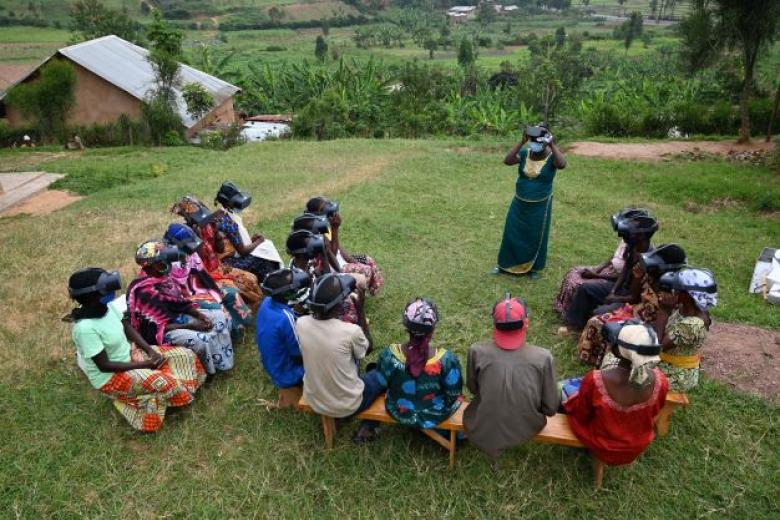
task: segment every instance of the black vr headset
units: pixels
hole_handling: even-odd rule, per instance
[[[310,213],[304,213],[294,219],[292,226],[292,231],[303,230],[307,230],[315,234],[324,234],[329,231],[330,227],[326,216],[322,215],[317,215]]]
[[[664,251],[670,248],[679,248],[682,250],[678,244],[666,244],[640,255],[640,262],[647,273],[657,275],[672,271],[676,271],[688,266],[687,257],[683,257],[682,262],[672,263],[668,263],[664,258]]]
[[[417,315],[411,319],[407,317],[404,311],[402,318],[402,323],[405,329],[412,334],[417,335],[427,335],[433,332],[435,324],[416,321]],[[434,312],[438,320],[438,308],[431,300],[424,298],[418,298],[410,302],[409,302],[405,308],[409,306],[413,301],[421,300],[424,306],[426,306]],[[419,310],[418,315],[423,312],[424,308],[422,306]]]
[[[70,297],[72,298],[96,292],[102,296],[106,295],[114,291],[121,289],[121,278],[119,272],[115,271],[111,272],[104,272],[99,275],[98,279],[94,285],[76,289],[69,287],[68,289]],[[92,269],[82,269],[76,272],[84,272]]]
[[[339,212],[340,205],[337,201],[333,201],[327,200],[324,206],[320,213],[328,218],[333,216]]]
[[[242,210],[246,208],[250,205],[252,200],[251,196],[242,191],[233,183],[228,181],[222,184],[216,196],[216,201],[225,207],[231,209]]]
[[[686,291],[695,291],[713,294],[718,292],[717,284],[713,273],[707,269],[689,268],[691,269],[682,269],[678,271],[673,271],[662,274],[658,281],[658,285],[660,289],[668,291]],[[687,271],[698,271],[705,274],[712,281],[709,283],[687,284],[682,281],[682,273]]]
[[[325,314],[329,312],[337,306],[342,304],[347,297],[356,289],[356,279],[349,275],[337,273],[328,273],[318,279],[306,302],[309,308],[314,312]],[[327,302],[317,302],[318,297],[324,284],[330,284],[332,278],[336,279],[340,287],[340,292],[333,296],[333,299]]]
[[[615,227],[619,237],[627,241],[640,234],[652,235],[658,230],[659,226],[657,221],[652,215],[637,215],[632,217],[617,220]]]
[[[312,259],[316,256],[325,252],[325,246],[324,237],[313,233],[307,230],[303,229],[291,232],[287,240],[286,247],[288,254],[295,256],[303,256],[308,259]]]
[[[268,274],[262,282],[261,287],[265,295],[272,296],[284,295],[290,292],[298,291],[311,285],[311,276],[303,270],[294,267],[290,269],[284,268]],[[270,287],[269,284],[274,281],[277,277],[283,277],[287,279],[289,273],[291,273],[290,282],[275,288]]]
[[[191,220],[194,225],[202,226],[213,218],[214,214],[208,210],[205,206],[199,206],[197,211],[189,214],[185,215],[185,219]]]
[[[613,214],[610,218],[613,230],[617,232],[619,224],[622,220],[632,219],[639,216],[652,217],[652,215],[649,210],[642,208],[632,208],[628,207],[623,209],[617,213]]]
[[[634,351],[641,355],[648,356],[655,356],[660,354],[662,346],[659,343],[656,332],[651,327],[636,319],[606,323],[602,328],[602,336],[608,345],[617,345]],[[644,327],[648,332],[653,341],[654,345],[636,345],[619,339],[620,332],[626,325],[639,325]]]
[[[522,318],[513,320],[511,317],[511,311],[513,303],[511,293],[507,292],[502,300],[496,303],[493,308],[494,324],[495,328],[499,330],[517,330],[521,329],[525,326],[529,311],[527,303],[524,299],[519,299],[522,304],[524,309],[524,313]],[[502,321],[495,320],[495,313],[499,306],[505,306],[505,314],[506,318]]]

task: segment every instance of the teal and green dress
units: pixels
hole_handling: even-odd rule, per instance
[[[516,192],[508,211],[501,245],[498,257],[498,266],[502,271],[513,274],[525,274],[531,271],[541,271],[546,265],[547,251],[551,222],[553,183],[557,170],[554,165],[553,153],[549,154],[536,174],[533,167],[527,168],[528,149],[524,148],[519,153],[519,173],[516,185]]]
[[[432,428],[450,417],[460,405],[463,381],[460,363],[456,355],[446,349],[437,349],[435,355],[428,360],[417,380],[407,373],[405,364],[406,358],[400,345],[394,344],[384,349],[380,355],[378,363],[378,372],[387,384],[386,409],[389,414],[402,425],[424,429]]]

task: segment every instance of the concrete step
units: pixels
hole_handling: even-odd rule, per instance
[[[0,177],[11,175],[15,177],[0,180],[3,184],[4,192],[0,196],[0,213],[1,213],[23,202],[33,196],[47,189],[50,184],[63,177],[64,175],[39,172],[27,174],[27,177],[21,177],[16,174],[2,174]]]

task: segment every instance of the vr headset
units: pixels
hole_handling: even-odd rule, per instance
[[[666,272],[659,277],[658,285],[660,289],[668,291],[695,291],[713,294],[718,292],[717,284],[713,273],[707,269],[702,269],[692,268],[690,269],[682,269],[678,271]],[[697,271],[703,274],[701,283],[693,284],[687,284],[682,281],[683,273],[690,271]]]
[[[311,278],[309,274],[300,269],[294,267],[290,269],[281,269],[268,274],[261,285],[264,295],[275,296],[282,295],[308,287],[311,283]],[[290,283],[274,288],[268,286],[269,282],[278,276],[285,276],[287,272],[291,272],[292,274]]]
[[[216,198],[217,202],[227,208],[231,209],[242,210],[248,207],[251,203],[252,197],[239,189],[234,183],[230,182],[223,183],[218,192]]]
[[[523,317],[518,319],[511,319],[511,310],[514,302],[511,293],[506,292],[503,300],[496,303],[493,309],[494,325],[497,330],[509,331],[522,329],[525,325],[528,317],[528,309],[527,302],[523,299],[519,299],[524,309]],[[503,305],[505,310],[505,319],[500,321],[496,320],[495,317],[496,310]]]
[[[210,212],[205,206],[199,206],[196,212],[185,215],[185,218],[192,221],[196,225],[201,226],[205,224],[210,221],[214,217],[214,213]]]
[[[199,247],[203,244],[203,240],[194,233],[190,228],[180,225],[174,228],[174,225],[170,225],[163,238],[168,243],[177,247],[183,252],[188,255],[195,253]]]
[[[630,218],[619,219],[615,225],[616,230],[619,237],[627,241],[637,235],[641,234],[652,235],[658,230],[659,226],[657,221],[654,217],[647,215],[637,215]]]
[[[338,305],[339,305],[356,289],[356,282],[353,277],[345,274],[328,273],[316,281],[315,285],[306,302],[309,308],[314,312],[324,314],[329,312]],[[323,283],[335,277],[338,281],[342,291],[335,295],[331,301],[324,303],[317,303],[316,300]]]
[[[667,263],[662,256],[661,252],[670,247],[680,247],[676,244],[667,244],[645,253],[640,254],[640,262],[647,273],[656,274],[660,274],[681,269],[688,266],[687,258],[683,258],[683,261],[678,263]]]
[[[71,298],[97,292],[102,296],[106,295],[114,291],[121,289],[121,278],[119,272],[116,271],[108,272],[103,271],[99,276],[95,284],[90,286],[76,289],[68,288],[69,294]],[[88,271],[90,269],[84,269],[77,271],[80,272]]]
[[[433,332],[436,324],[416,321],[407,317],[406,313],[404,311],[402,318],[402,324],[406,330],[415,335],[427,335]],[[438,308],[433,302],[425,298],[421,298],[422,302],[438,316]]]
[[[619,223],[624,220],[632,219],[639,216],[652,217],[652,216],[649,210],[642,208],[625,208],[617,213],[613,214],[610,218],[613,230],[617,232]]]
[[[530,126],[526,127],[525,132],[530,141],[539,142],[543,142],[543,138],[550,132],[547,129],[539,125],[535,126]]]
[[[606,323],[602,328],[602,335],[605,341],[609,345],[617,345],[636,352],[641,355],[648,356],[656,356],[660,354],[662,346],[659,343],[657,335],[653,329],[639,320],[634,320],[623,321]],[[648,332],[654,344],[652,345],[636,345],[619,339],[620,332],[626,325],[639,325],[644,327]]]
[[[328,218],[332,217],[339,212],[340,204],[336,201],[332,201],[328,200],[325,205],[321,212],[324,215]]]
[[[309,213],[304,213],[294,219],[292,226],[292,231],[303,230],[307,230],[315,234],[326,234],[330,229],[329,224],[326,216]]]
[[[325,252],[325,243],[323,235],[316,235],[310,231],[302,229],[294,231],[289,235],[286,245],[287,253],[294,256],[303,256],[308,259],[312,259],[316,256]]]

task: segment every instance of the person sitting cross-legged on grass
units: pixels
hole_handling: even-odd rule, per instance
[[[69,315],[73,322],[72,337],[77,349],[77,362],[92,386],[111,399],[115,407],[134,429],[145,432],[156,432],[162,427],[167,407],[185,406],[193,401],[195,392],[206,379],[205,370],[195,354],[188,349],[163,346],[150,346],[136,330],[123,323],[119,311],[112,305],[108,305],[114,298],[115,291],[122,287],[118,272],[110,273],[98,268],[86,268],[78,271],[69,277],[69,295],[81,305]],[[127,339],[132,340],[149,358],[141,361],[131,362],[131,346]]]
[[[310,279],[309,274],[296,268],[290,269],[285,268],[269,273],[262,283],[263,292],[267,295],[260,306],[256,323],[256,340],[262,364],[275,386],[281,389],[293,388],[302,385],[304,371],[303,360],[295,330],[296,318],[287,301],[294,300],[299,293],[309,287]]]
[[[660,360],[661,345],[653,328],[636,320],[607,323],[602,330],[606,343],[620,362],[615,368],[591,371],[579,382],[579,389],[562,404],[568,416],[572,430],[579,440],[602,462],[612,465],[622,465],[631,463],[644,451],[654,438],[655,420],[665,403],[669,385],[668,380],[661,370],[655,367]]]
[[[418,298],[406,305],[402,318],[404,327],[409,334],[409,340],[403,344],[396,344],[385,348],[379,356],[378,370],[387,386],[386,402],[386,412],[402,425],[423,429],[433,428],[451,416],[461,404],[462,392],[462,375],[460,363],[456,355],[448,350],[431,346],[430,342],[438,320],[438,309],[430,300]]]
[[[547,423],[547,417],[555,414],[559,405],[559,395],[553,357],[548,350],[525,343],[528,329],[528,311],[524,302],[508,294],[493,307],[493,341],[480,342],[471,346],[468,353],[467,385],[475,397],[463,414],[464,428],[470,442],[492,457],[498,457],[504,450],[531,440]]]
[[[368,408],[385,390],[384,382],[376,370],[370,370],[361,376],[359,368],[360,362],[371,349],[372,343],[365,316],[362,298],[357,303],[359,325],[347,323],[339,319],[343,301],[350,296],[354,289],[354,279],[348,275],[329,273],[318,279],[308,298],[308,305],[313,314],[298,318],[296,330],[305,368],[303,396],[316,413],[335,418],[349,418]],[[376,423],[365,420],[353,437],[356,443],[371,440],[376,436]]]
[[[131,325],[151,344],[172,344],[186,347],[198,355],[208,374],[232,369],[234,364],[232,341],[230,335],[230,316],[220,309],[200,309],[198,304],[184,296],[180,286],[170,278],[171,264],[183,259],[184,254],[176,248],[165,247],[160,241],[148,241],[141,245],[136,254],[136,261],[143,269],[128,287],[127,302]]]

